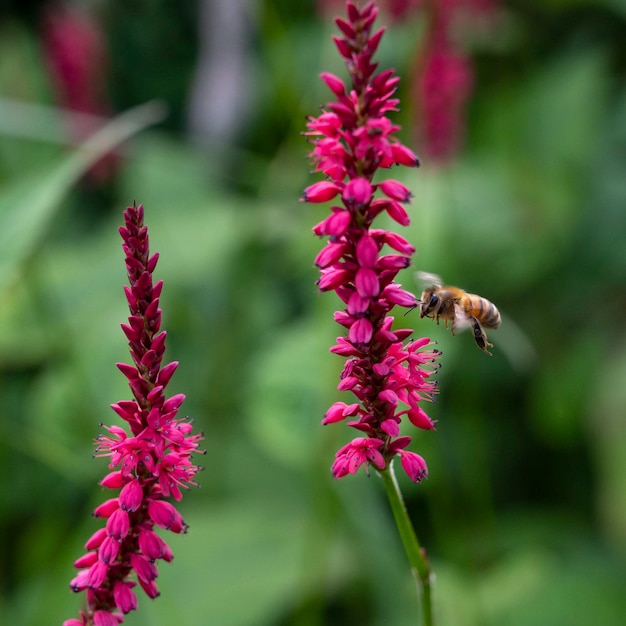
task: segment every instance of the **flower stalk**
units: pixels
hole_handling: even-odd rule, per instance
[[[162,313],[159,304],[163,281],[154,282],[152,277],[159,254],[150,255],[147,228],[144,223],[143,206],[132,205],[125,210],[125,226],[120,228],[129,282],[124,289],[130,312],[127,324],[121,324],[128,341],[133,364],[118,363],[117,367],[128,380],[133,399],[116,402],[110,407],[127,423],[127,428],[115,425],[104,427],[108,433],[97,437],[96,457],[109,457],[109,472],[99,484],[117,493],[95,509],[94,516],[106,520],[105,526],[94,533],[85,545],[87,552],[74,562],[79,571],[69,585],[74,592],[86,591],[86,607],[77,618],[66,620],[63,626],[116,626],[124,621],[124,615],[138,607],[134,589],[138,584],[151,599],[159,595],[156,583],[158,560],[172,561],[173,554],[167,543],[154,531],[156,526],[178,534],[188,531],[183,518],[169,499],[182,500],[182,490],[196,484],[194,477],[200,468],[192,462],[191,455],[197,451],[202,434],[193,434],[191,421],[176,416],[185,397],[182,393],[166,398],[165,390],[178,365],[175,361],[162,366],[167,332],[160,330]]]
[[[432,607],[432,589],[431,585],[432,575],[429,561],[424,550],[421,546],[407,511],[394,471],[392,462],[386,469],[378,471],[384,482],[387,495],[401,539],[411,567],[412,573],[421,592],[421,601],[424,626],[432,626],[433,622]]]
[[[347,425],[360,434],[337,452],[331,471],[335,479],[374,467],[384,478],[392,510],[410,562],[423,591],[424,624],[432,624],[430,569],[409,519],[390,465],[399,456],[402,468],[413,482],[419,483],[429,473],[424,458],[407,449],[412,437],[401,434],[400,425],[404,417],[418,429],[433,430],[434,423],[420,405],[422,401],[433,401],[438,389],[432,378],[440,354],[429,338],[411,339],[412,329],[395,328],[391,310],[396,306],[412,309],[417,303],[415,296],[394,281],[400,270],[409,267],[415,249],[406,239],[391,231],[373,227],[377,217],[384,212],[400,226],[408,226],[410,219],[404,205],[410,201],[411,192],[402,182],[384,177],[383,171],[394,165],[417,167],[420,160],[394,136],[399,129],[387,116],[400,104],[394,96],[399,79],[391,69],[380,72],[373,58],[385,29],[372,30],[378,12],[372,1],[362,9],[347,1],[347,19],[335,19],[342,36],[333,39],[348,68],[350,84],[327,72],[320,76],[335,97],[318,116],[309,118],[305,134],[314,145],[310,155],[316,170],[326,177],[305,189],[302,200],[316,204],[338,199],[327,217],[313,228],[315,235],[328,237],[328,242],[315,259],[321,273],[317,284],[321,292],[334,291],[344,306],[334,314],[335,321],[346,330],[330,351],[347,359],[337,389],[353,393],[355,403],[335,402],[326,412],[322,424],[336,423],[349,419]]]

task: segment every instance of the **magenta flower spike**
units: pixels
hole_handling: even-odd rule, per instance
[[[437,368],[434,363],[439,354],[429,339],[408,340],[413,330],[393,328],[394,318],[388,314],[396,305],[410,309],[416,305],[415,296],[393,281],[400,270],[409,266],[415,248],[397,233],[372,227],[376,217],[384,212],[402,227],[410,222],[404,205],[411,199],[411,191],[401,182],[379,175],[393,165],[419,166],[418,157],[394,137],[399,128],[386,115],[397,110],[399,101],[393,97],[399,80],[390,69],[377,73],[378,64],[372,61],[384,31],[372,29],[378,11],[371,1],[361,11],[351,2],[347,2],[348,19],[335,19],[343,37],[334,37],[334,41],[348,68],[351,84],[347,85],[337,76],[325,73],[320,76],[335,96],[318,117],[309,117],[306,134],[314,144],[311,156],[317,170],[327,178],[308,187],[301,198],[306,202],[317,203],[338,199],[329,216],[313,228],[315,235],[328,237],[328,243],[315,259],[321,275],[317,283],[320,291],[335,291],[345,308],[335,313],[335,321],[346,329],[346,336],[339,337],[330,351],[347,358],[338,389],[352,392],[358,402],[350,404],[336,401],[325,414],[323,425],[351,418],[347,425],[359,431],[359,435],[337,452],[331,471],[336,478],[356,473],[361,467],[383,470],[394,456],[399,455],[404,472],[417,483],[427,475],[427,467],[422,457],[405,449],[412,439],[399,433],[403,415],[419,429],[434,429],[434,423],[419,405],[423,401],[432,401],[438,389],[431,377]]]
[[[153,274],[159,254],[150,255],[147,228],[144,224],[143,206],[131,206],[124,211],[125,225],[120,228],[130,285],[124,288],[130,312],[127,324],[121,324],[128,341],[133,365],[118,362],[117,366],[127,379],[134,399],[113,403],[112,408],[127,424],[127,429],[114,425],[106,427],[107,433],[97,437],[96,457],[109,457],[109,473],[101,482],[102,487],[117,493],[95,509],[94,516],[105,520],[105,525],[93,534],[85,545],[87,552],[74,562],[79,571],[69,585],[74,592],[86,591],[86,607],[77,618],[66,620],[63,626],[116,626],[124,621],[124,615],[138,607],[134,588],[138,584],[151,599],[158,596],[156,562],[160,559],[170,562],[174,556],[167,543],[155,532],[155,526],[177,533],[186,532],[187,527],[181,515],[168,499],[181,500],[182,490],[196,484],[194,477],[200,468],[192,462],[191,455],[197,451],[202,434],[193,434],[190,420],[176,416],[185,397],[181,393],[166,398],[165,389],[178,365],[177,361],[162,365],[165,348],[166,331],[161,331],[161,310],[158,304],[163,282],[153,283]]]
[[[344,306],[333,317],[346,331],[329,350],[347,359],[337,389],[351,392],[357,402],[335,402],[327,411],[321,424],[346,422],[360,434],[338,450],[331,471],[336,479],[373,467],[383,479],[390,506],[411,567],[422,594],[423,626],[433,626],[431,567],[411,523],[393,469],[392,460],[398,455],[402,469],[412,481],[418,483],[429,473],[424,458],[406,449],[412,437],[401,434],[400,425],[404,415],[414,427],[430,431],[435,425],[421,406],[421,401],[432,401],[438,389],[432,378],[440,354],[428,337],[411,341],[412,329],[394,328],[394,317],[389,314],[396,305],[410,309],[418,304],[415,296],[393,281],[400,270],[409,267],[415,247],[398,234],[373,226],[377,216],[384,212],[402,227],[410,223],[405,206],[413,195],[402,182],[383,176],[392,165],[419,166],[417,156],[394,136],[399,129],[386,115],[397,110],[399,100],[393,97],[399,80],[391,69],[378,72],[378,64],[372,60],[385,30],[372,30],[378,12],[373,2],[360,9],[351,0],[346,3],[347,19],[335,19],[342,36],[333,39],[347,66],[351,84],[347,85],[337,76],[323,72],[321,77],[335,97],[317,117],[309,117],[306,134],[314,145],[310,155],[317,171],[325,174],[325,179],[306,188],[301,200],[315,204],[336,200],[327,217],[312,229],[317,236],[328,236],[328,243],[314,261],[320,269],[319,290],[335,292]]]

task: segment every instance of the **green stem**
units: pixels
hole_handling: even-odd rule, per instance
[[[412,572],[421,593],[423,620],[423,626],[433,626],[432,602],[431,587],[432,576],[429,563],[426,556],[425,550],[421,547],[405,506],[391,463],[387,467],[379,472],[384,481],[387,494],[397,527],[406,553],[410,563]]]

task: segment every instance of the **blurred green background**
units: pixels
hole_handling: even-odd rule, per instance
[[[99,527],[90,513],[106,496],[96,484],[107,471],[105,460],[91,458],[100,423],[118,423],[108,405],[130,394],[114,362],[129,360],[120,324],[128,317],[121,286],[126,282],[118,229],[126,205],[143,202],[153,250],[162,254],[155,276],[166,281],[161,301],[168,338],[167,359],[181,361],[169,391],[188,395],[183,408],[207,438],[201,489],[189,492],[180,507],[191,529],[186,536],[166,537],[177,558],[159,567],[160,598],[152,602],[142,595],[127,625],[204,624],[224,626],[406,625],[419,623],[412,581],[378,478],[363,474],[333,482],[329,470],[335,451],[355,435],[342,424],[323,428],[318,423],[332,401],[349,398],[335,390],[342,360],[327,351],[340,329],[332,322],[336,296],[316,293],[313,259],[322,244],[310,232],[328,208],[298,203],[302,189],[313,182],[302,129],[330,96],[317,76],[323,69],[345,76],[330,39],[335,30],[312,1],[260,0],[245,3],[106,0],[79,4],[102,30],[109,61],[86,73],[100,82],[87,113],[103,118],[158,100],[117,118],[88,144],[49,70],[46,25],[63,9],[44,2],[4,2],[0,11],[0,610],[3,623],[22,626],[56,624],[76,615],[83,599],[67,587],[86,539]],[[623,625],[626,605],[626,7],[622,0],[521,0],[498,4],[497,28],[466,43],[474,70],[474,92],[467,106],[464,148],[446,165],[430,162],[417,140],[410,104],[397,115],[403,141],[424,157],[422,169],[392,172],[413,190],[412,225],[402,232],[418,249],[415,265],[495,301],[504,316],[491,359],[476,349],[468,333],[455,337],[412,312],[400,321],[437,340],[443,351],[439,400],[425,409],[438,421],[437,432],[414,432],[412,448],[427,459],[431,477],[419,486],[401,481],[408,507],[436,574],[435,603],[440,626]],[[392,25],[377,58],[402,76],[400,96],[409,104],[414,63],[425,32],[419,11]],[[230,65],[219,53],[238,48],[242,58]],[[405,288],[416,290],[411,269],[401,276]],[[93,164],[114,146],[114,156]]]

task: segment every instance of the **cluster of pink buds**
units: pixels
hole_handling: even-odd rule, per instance
[[[147,229],[143,222],[142,205],[129,207],[125,212],[125,227],[120,228],[130,286],[124,287],[131,315],[122,328],[129,342],[133,365],[118,363],[118,368],[127,377],[134,399],[113,404],[112,408],[128,425],[128,431],[120,426],[105,427],[109,434],[98,437],[96,456],[109,457],[110,472],[101,482],[101,486],[119,492],[95,509],[93,516],[106,519],[105,526],[94,533],[86,544],[86,553],[75,562],[79,572],[69,585],[76,592],[87,591],[87,607],[78,618],[66,620],[63,626],[116,626],[122,622],[125,614],[137,608],[137,599],[133,589],[138,583],[150,598],[158,596],[156,560],[172,561],[173,554],[166,542],[155,532],[155,525],[178,534],[188,529],[181,515],[168,499],[181,500],[181,489],[195,484],[194,477],[200,468],[192,463],[191,454],[198,451],[201,434],[192,434],[192,426],[188,419],[176,417],[185,395],[178,394],[166,399],[165,389],[178,365],[176,361],[163,366],[166,332],[160,331],[161,311],[158,304],[163,282],[153,283],[152,275],[159,255],[150,256]]]
[[[329,236],[328,243],[315,260],[322,274],[317,283],[321,291],[334,291],[346,307],[335,313],[335,320],[347,330],[347,335],[339,338],[330,351],[347,358],[338,389],[353,392],[356,403],[335,402],[327,412],[322,423],[327,424],[353,418],[348,424],[362,434],[338,451],[331,471],[336,478],[355,473],[363,465],[383,470],[394,456],[400,455],[402,467],[413,481],[418,482],[428,474],[423,457],[405,449],[412,438],[400,435],[400,425],[403,415],[417,428],[432,429],[435,425],[420,406],[422,400],[432,401],[437,388],[431,376],[437,368],[433,363],[440,353],[427,338],[410,341],[411,329],[393,329],[394,318],[388,314],[395,305],[410,308],[416,305],[416,297],[393,281],[400,270],[409,266],[414,247],[397,233],[371,227],[377,215],[385,213],[402,226],[408,225],[409,218],[403,204],[409,201],[411,193],[401,182],[389,179],[372,182],[377,170],[395,165],[419,166],[416,155],[393,136],[400,129],[386,117],[387,113],[397,110],[398,100],[393,98],[399,80],[390,69],[376,74],[378,64],[371,61],[385,30],[371,31],[378,11],[372,1],[361,10],[351,2],[347,2],[348,20],[337,18],[336,23],[343,36],[333,39],[347,66],[351,81],[349,90],[339,77],[323,72],[322,78],[336,98],[325,106],[320,116],[309,119],[307,133],[314,145],[311,156],[316,168],[327,178],[305,189],[303,201],[320,203],[339,197],[342,205],[332,206],[330,215],[312,229],[317,236]]]

